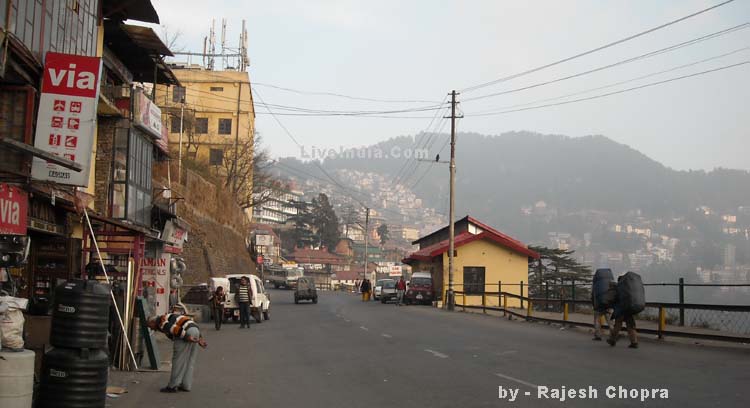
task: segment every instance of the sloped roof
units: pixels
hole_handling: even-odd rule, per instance
[[[338,255],[331,253],[326,250],[318,250],[303,248],[297,248],[288,258],[299,263],[318,264],[327,264],[338,265],[347,263],[343,258]]]
[[[475,235],[469,232],[464,232],[455,236],[454,249],[477,240],[486,239],[496,243],[512,251],[535,259],[539,259],[539,254],[529,249],[525,244],[482,223],[472,217],[468,216],[459,221],[467,220],[484,231]],[[428,261],[437,256],[449,250],[449,241],[447,239],[421,249],[413,253],[403,260],[404,264],[416,260]],[[416,243],[443,230],[448,228],[447,226],[413,242]]]

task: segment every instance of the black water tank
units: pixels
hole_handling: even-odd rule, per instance
[[[50,344],[56,347],[81,348],[105,348],[107,343],[110,297],[110,286],[95,281],[72,280],[58,286],[55,290],[50,337]]]
[[[37,399],[37,408],[73,408],[104,407],[106,402],[106,390],[108,378],[108,372],[109,358],[103,350],[95,349],[77,349],[53,348],[44,355],[42,366],[40,390]]]

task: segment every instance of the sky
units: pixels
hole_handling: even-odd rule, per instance
[[[264,103],[315,109],[384,111],[431,106],[433,102],[378,102],[290,92],[264,86],[269,85],[313,92],[329,92],[374,99],[442,101],[451,90],[463,91],[458,97],[464,118],[459,121],[458,130],[492,135],[521,130],[570,136],[603,135],[639,151],[676,170],[726,168],[750,169],[750,64],[595,100],[491,116],[472,116],[482,112],[507,110],[511,106],[558,97],[648,75],[730,53],[722,57],[628,83],[578,95],[576,99],[750,61],[750,27],[673,51],[561,82],[474,101],[462,100],[535,84],[593,69],[749,22],[750,0],[739,0],[671,26],[593,54],[505,82],[472,91],[467,88],[557,61],[660,25],[721,2],[717,0],[546,1],[342,0],[207,1],[189,0],[152,0],[163,24],[156,31],[180,32],[176,46],[191,51],[201,51],[212,20],[227,19],[229,44],[237,43],[243,18],[247,24],[251,83]],[[393,137],[437,130],[448,132],[447,121],[432,121],[433,111],[410,113],[408,118],[270,116],[264,106],[257,104],[256,128],[274,157],[301,156],[301,149],[276,122],[277,118],[308,152],[313,148],[335,149],[364,146]]]

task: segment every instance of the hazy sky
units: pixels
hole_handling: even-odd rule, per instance
[[[190,50],[200,51],[212,19],[228,18],[230,44],[237,42],[242,19],[247,19],[251,81],[308,91],[331,92],[372,98],[442,100],[451,89],[459,90],[549,63],[639,32],[721,2],[717,0],[631,1],[495,1],[381,0],[377,1],[295,0],[254,1],[152,0],[165,27],[182,32],[179,44]],[[542,109],[485,117],[474,117],[470,114],[569,94],[677,67],[750,46],[750,27],[693,46],[552,85],[461,104],[465,118],[459,122],[459,130],[491,134],[522,130],[578,136],[601,134],[628,145],[675,169],[711,169],[717,166],[750,169],[750,64],[740,67],[602,99]],[[610,49],[498,85],[462,94],[458,100],[511,89],[595,68],[692,39],[750,21],[750,0],[738,0],[728,5]],[[430,118],[408,119],[282,116],[278,117],[302,145],[328,148],[351,147],[369,144],[395,136],[416,134],[427,129]],[[376,103],[321,96],[301,95],[256,85],[266,103],[330,110],[388,110],[427,105]],[[257,127],[275,156],[299,156],[299,150],[262,106],[257,106]],[[750,50],[746,49],[728,56],[612,88],[580,95],[585,97],[750,60]],[[411,116],[432,116],[421,112]]]

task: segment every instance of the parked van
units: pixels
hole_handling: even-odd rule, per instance
[[[430,272],[416,272],[412,274],[411,280],[404,297],[404,302],[407,304],[431,304],[435,298],[435,294],[433,284],[432,277]]]
[[[236,299],[236,295],[239,284],[242,277],[246,277],[249,282],[253,297],[251,304],[251,314],[255,319],[257,323],[270,319],[270,294],[266,292],[263,283],[259,277],[251,274],[233,274],[223,277],[217,277],[209,278],[209,289],[213,294],[218,286],[223,287],[226,294],[226,299],[224,311],[224,320],[231,318],[234,322],[239,320],[239,308]]]

